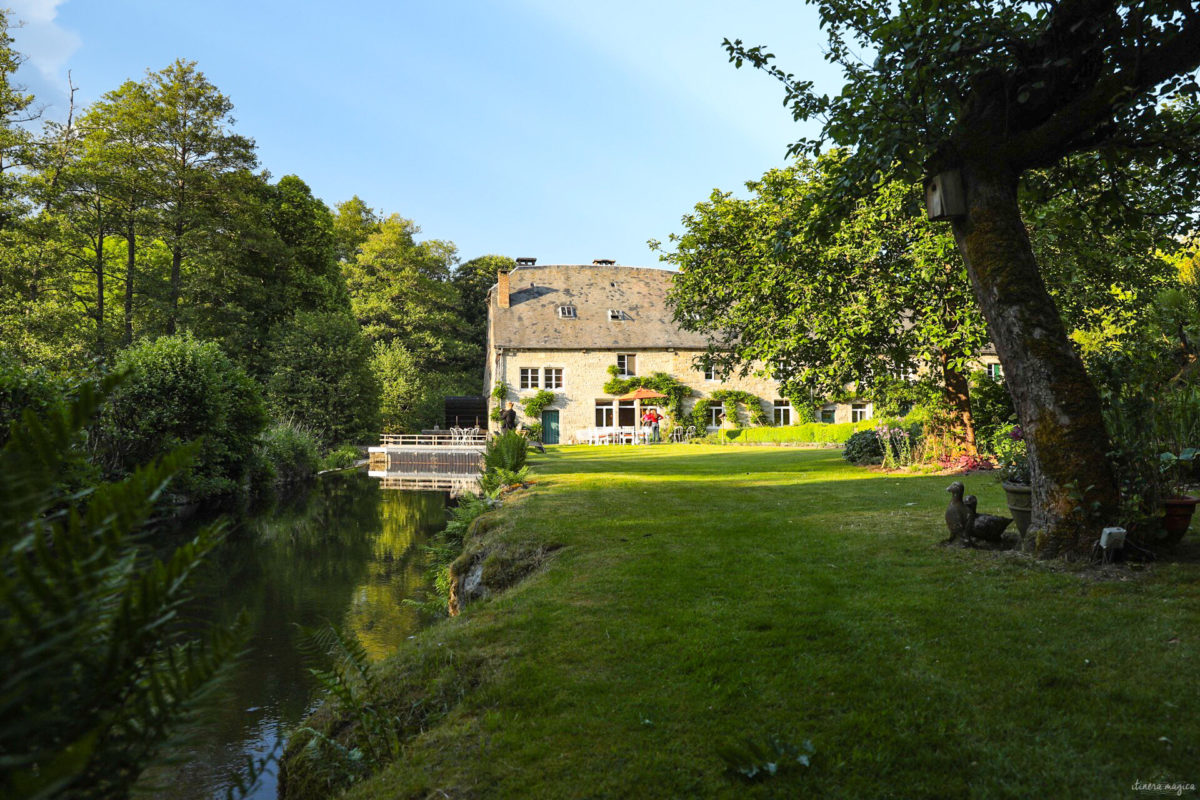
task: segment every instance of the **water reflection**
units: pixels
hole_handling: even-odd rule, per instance
[[[373,453],[369,475],[379,480],[382,488],[406,491],[430,491],[447,492],[452,497],[458,497],[467,492],[478,493],[481,468],[481,455],[478,451],[464,452],[438,452],[409,450],[387,453]]]
[[[243,765],[247,755],[266,753],[307,712],[313,687],[306,662],[297,650],[297,624],[310,627],[332,623],[357,636],[372,658],[382,658],[420,625],[419,610],[402,601],[423,591],[425,582],[421,545],[444,524],[444,493],[394,491],[360,472],[326,475],[310,490],[243,516],[203,577],[191,615],[204,621],[231,622],[242,608],[248,611],[251,629],[250,649],[238,665],[216,708],[206,716],[206,728],[184,753],[185,763],[168,771],[171,797],[204,798],[223,795],[226,776]],[[274,798],[276,789],[273,771],[251,797]]]

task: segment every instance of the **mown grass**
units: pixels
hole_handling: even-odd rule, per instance
[[[412,675],[452,675],[456,664],[470,665],[459,687],[447,694],[398,762],[349,792],[350,797],[791,797],[898,798],[1130,796],[1134,780],[1200,781],[1200,566],[1193,562],[1159,563],[1144,571],[1078,572],[1018,556],[940,547],[948,477],[888,476],[847,465],[833,452],[680,445],[612,448],[562,447],[534,460],[539,486],[508,506],[500,534],[562,547],[544,569],[504,594],[424,633],[386,665],[397,702],[422,703]],[[717,753],[722,742],[773,736],[816,746],[812,764],[751,785],[731,773]],[[1000,511],[1002,494],[991,479],[966,479],[982,510]]]

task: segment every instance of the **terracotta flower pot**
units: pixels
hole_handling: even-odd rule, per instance
[[[1184,497],[1173,497],[1164,499],[1165,514],[1162,522],[1164,537],[1160,542],[1168,545],[1177,543],[1187,531],[1200,498],[1186,496]]]
[[[1025,484],[1003,482],[1002,486],[1006,494],[1006,498],[1009,510],[1015,522],[1020,536],[1024,538],[1031,522],[1032,506],[1032,486]]]

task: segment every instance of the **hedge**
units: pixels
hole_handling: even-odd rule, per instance
[[[866,420],[855,423],[826,423],[812,422],[796,425],[773,427],[767,426],[720,430],[715,433],[718,443],[734,442],[741,443],[820,443],[841,444],[855,432],[872,429],[886,422],[890,423],[895,421],[880,418]]]

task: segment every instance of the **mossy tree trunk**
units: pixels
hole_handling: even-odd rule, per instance
[[[1043,282],[1017,204],[1018,173],[981,157],[964,160],[961,166],[967,199],[967,215],[954,221],[954,233],[998,353],[1030,453],[1034,502],[1032,523],[1039,555],[1046,557],[1089,553],[1101,525],[1114,520],[1120,496],[1109,456],[1109,442],[1103,422],[1100,399],[1068,337],[1056,307]]]

